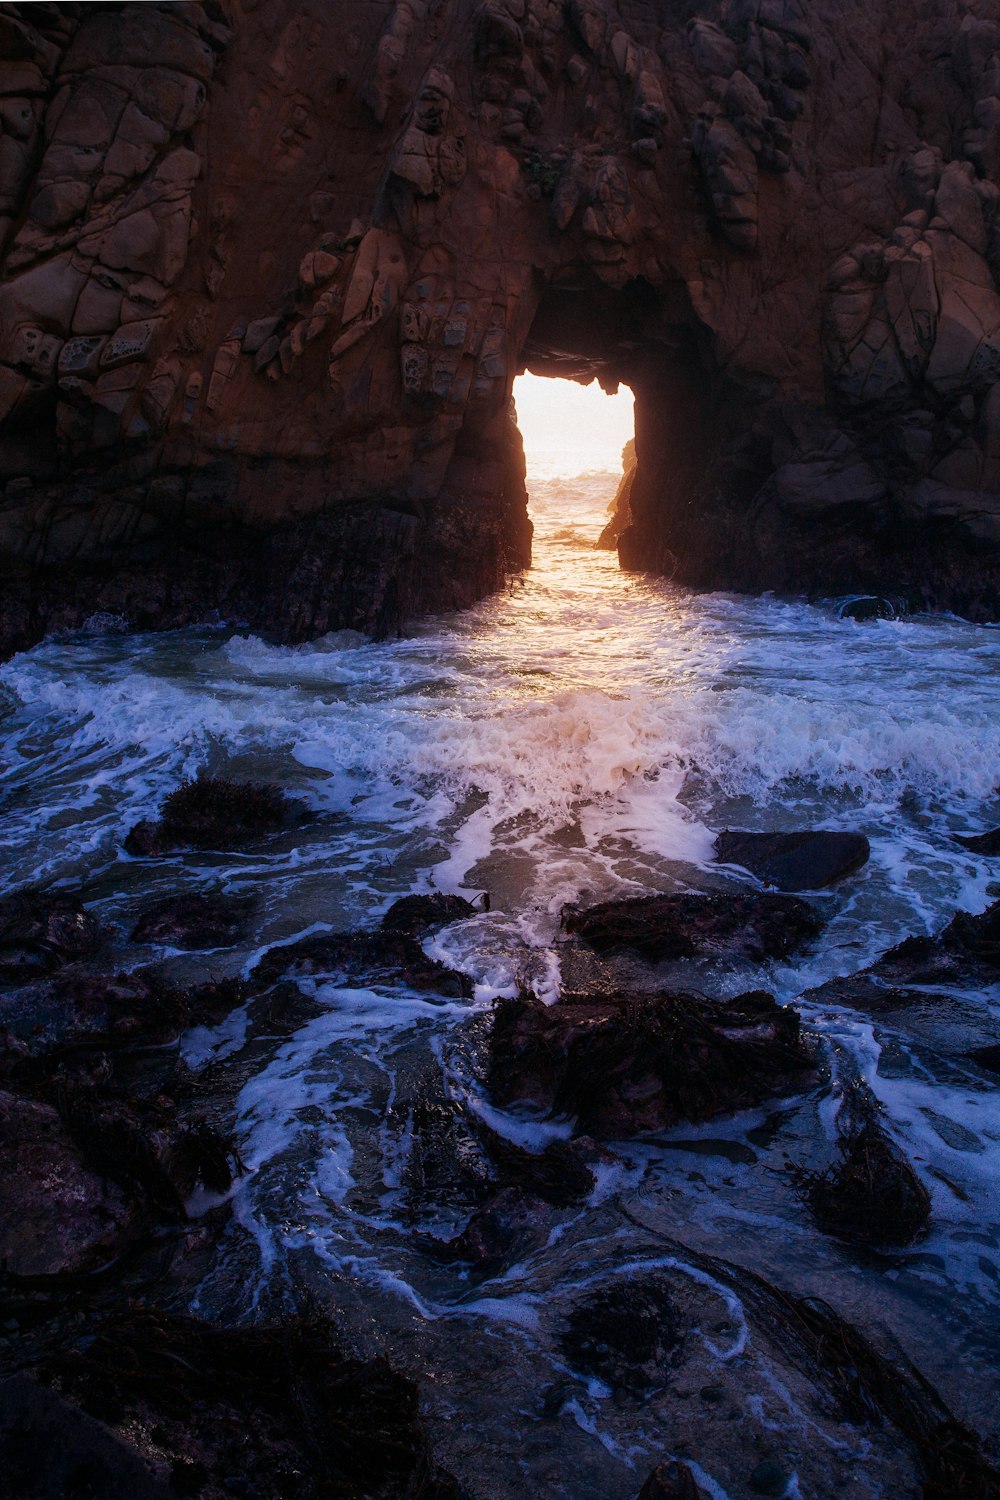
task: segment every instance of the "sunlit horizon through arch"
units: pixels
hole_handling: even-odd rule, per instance
[[[634,433],[634,400],[632,391],[623,385],[616,396],[608,396],[594,380],[588,387],[566,379],[542,377],[526,373],[514,380],[514,396],[519,427],[524,441],[529,489],[533,479],[568,477],[593,470],[621,471],[621,450]]]

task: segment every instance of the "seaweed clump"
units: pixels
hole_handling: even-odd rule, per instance
[[[685,1334],[684,1322],[664,1278],[649,1275],[623,1278],[578,1300],[569,1315],[560,1340],[565,1356],[575,1368],[617,1389],[639,1396],[666,1385],[670,1366],[679,1358]]]
[[[839,1159],[825,1172],[804,1177],[805,1194],[818,1226],[825,1232],[843,1240],[873,1247],[901,1247],[909,1244],[926,1228],[931,1208],[929,1194],[904,1154],[899,1150],[873,1118],[841,1139]]]
[[[285,795],[272,785],[199,775],[196,779],[185,781],[163,801],[159,821],[144,820],[135,825],[125,840],[125,851],[138,855],[157,855],[184,847],[203,850],[237,848],[286,826],[290,818],[291,806]]]

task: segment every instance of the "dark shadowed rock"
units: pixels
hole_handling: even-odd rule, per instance
[[[577,1299],[566,1321],[560,1340],[565,1359],[577,1370],[616,1389],[638,1397],[665,1386],[669,1382],[671,1363],[681,1352],[686,1331],[684,1321],[666,1279],[652,1274],[612,1278],[607,1284]]]
[[[783,957],[816,936],[823,926],[823,919],[810,904],[793,896],[764,893],[726,893],[662,895],[603,903],[580,911],[569,911],[563,919],[566,932],[577,935],[600,952],[630,949],[652,962],[690,957],[744,958],[755,962]]]
[[[758,991],[722,1005],[689,995],[629,996],[546,1006],[529,994],[497,1003],[488,1060],[488,1082],[494,1098],[500,1105],[531,1104],[544,1110],[575,1117],[577,1130],[602,1139],[615,1139],[729,1112],[802,1087],[812,1078],[813,1062],[801,1039],[797,1012],[777,1006],[771,996]]]
[[[144,911],[131,934],[134,942],[161,944],[186,949],[196,949],[232,946],[244,936],[254,904],[252,900],[221,894],[187,893],[159,901]]]
[[[192,986],[179,986],[167,980],[156,970],[142,969],[120,974],[92,973],[77,967],[59,973],[43,984],[29,985],[15,997],[9,997],[0,1007],[4,1024],[13,1035],[29,1041],[33,1052],[43,1052],[62,1045],[83,1045],[118,1050],[136,1045],[159,1046],[175,1039],[188,1026],[217,1024],[243,1000],[243,988],[237,980],[213,980]]]
[[[93,956],[101,946],[103,934],[100,924],[76,896],[25,889],[0,898],[0,979],[17,983],[26,981],[72,962]]]
[[[1000,1045],[992,1044],[983,1047],[974,1049],[966,1054],[969,1059],[985,1071],[1000,1075]]]
[[[317,1317],[252,1328],[220,1328],[191,1317],[158,1311],[128,1309],[86,1326],[76,1340],[40,1361],[41,1378],[59,1383],[60,1390],[146,1459],[171,1471],[172,1492],[304,1500],[361,1500],[370,1496],[427,1496],[429,1500],[462,1500],[461,1488],[433,1464],[419,1416],[417,1386],[380,1358],[365,1361],[349,1354],[330,1325]]]
[[[869,1120],[841,1140],[839,1158],[826,1172],[807,1179],[806,1196],[819,1228],[838,1238],[875,1247],[908,1246],[926,1227],[931,1207],[929,1195],[908,1160],[875,1120]]]
[[[954,835],[956,841],[973,852],[989,856],[1000,855],[1000,829],[995,829],[974,835]]]
[[[176,1500],[184,1491],[169,1483],[163,1463],[158,1474],[146,1454],[51,1389],[24,1375],[14,1375],[0,1383],[0,1444],[4,1457],[4,1491],[10,1500]]]
[[[385,932],[400,933],[416,937],[427,931],[475,915],[475,908],[470,902],[456,895],[441,893],[431,893],[423,895],[412,895],[404,897],[394,903],[382,919],[381,927]]]
[[[357,931],[309,937],[288,945],[273,947],[266,952],[249,977],[256,988],[269,984],[287,974],[367,982],[385,982],[400,983],[422,992],[436,993],[455,998],[471,998],[473,991],[471,979],[427,957],[416,939],[406,934],[380,931]]]
[[[283,794],[272,786],[199,775],[196,779],[185,782],[164,800],[158,821],[144,820],[134,826],[124,841],[125,852],[139,856],[156,856],[185,848],[216,850],[238,849],[291,825],[298,810]]]
[[[13,1274],[32,1275],[78,1271],[107,1259],[127,1235],[130,1222],[129,1207],[121,1190],[88,1166],[81,1150],[54,1107],[0,1091],[0,1264]]]
[[[726,830],[717,837],[715,845],[718,862],[743,866],[766,883],[785,891],[820,889],[858,870],[867,862],[870,852],[869,840],[861,834],[820,830],[785,833],[776,832],[758,833]]]
[[[650,1474],[638,1495],[636,1500],[702,1500],[703,1492],[696,1483],[693,1473],[687,1465],[677,1460],[669,1460],[658,1465]]]

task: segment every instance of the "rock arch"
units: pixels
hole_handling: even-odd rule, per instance
[[[104,608],[151,627],[222,613],[291,639],[347,624],[388,634],[421,610],[470,603],[529,558],[522,466],[508,411],[512,378],[525,361],[590,359],[636,389],[639,460],[623,560],[698,586],[806,590],[885,589],[981,619],[1000,613],[1000,23],[993,0],[932,0],[884,10],[859,0],[821,8],[796,0],[389,0],[374,6],[361,0],[189,0],[181,5],[6,5],[0,26],[3,187],[0,197],[0,648],[8,650]]]

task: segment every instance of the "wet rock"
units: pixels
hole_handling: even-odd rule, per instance
[[[478,1133],[498,1177],[506,1186],[516,1186],[554,1206],[566,1207],[584,1201],[593,1190],[596,1179],[581,1150],[587,1143],[580,1139],[572,1143],[560,1141],[552,1142],[539,1154],[524,1150],[481,1124]],[[593,1142],[594,1156],[603,1155]]]
[[[460,896],[436,892],[424,895],[412,895],[404,897],[394,903],[382,919],[381,926],[383,931],[416,937],[427,931],[475,915],[475,907]]]
[[[545,1006],[532,995],[498,1002],[489,1046],[488,1083],[494,1098],[501,1106],[524,1104],[575,1118],[576,1130],[603,1139],[616,1139],[689,1121],[699,1121],[802,1088],[813,1076],[813,1062],[801,1039],[797,1012],[777,1006],[770,994],[755,992],[722,1005],[689,995],[623,996]]]
[[[266,952],[249,977],[256,988],[268,985],[287,974],[327,978],[337,981],[382,982],[402,984],[421,992],[438,994],[453,998],[471,998],[474,986],[469,978],[427,957],[416,939],[405,934],[380,931],[356,931],[310,937],[289,945],[273,947]]]
[[[492,1274],[543,1247],[559,1217],[555,1208],[544,1200],[514,1186],[502,1189],[473,1214],[465,1230],[454,1239],[444,1242],[421,1237],[420,1244],[438,1258],[470,1262],[485,1274]]]
[[[185,949],[197,949],[232,946],[244,936],[253,904],[252,900],[221,894],[187,893],[159,901],[148,908],[140,918],[132,932],[132,941],[159,944]]]
[[[188,987],[172,984],[155,970],[136,970],[122,974],[89,973],[75,968],[57,975],[45,984],[27,986],[21,993],[24,1004],[5,1002],[0,1007],[3,1023],[11,1035],[30,1042],[32,1053],[44,1053],[54,1048],[83,1044],[115,1050],[126,1049],[138,1044],[160,1046],[176,1039],[182,1031],[193,1025],[215,1025],[243,1001],[243,988],[237,980],[215,980]]]
[[[904,985],[931,984],[969,986],[992,981],[1000,975],[1000,901],[996,901],[979,915],[959,911],[945,928],[935,936],[911,936],[888,951],[864,972],[890,984]]]
[[[0,979],[20,983],[53,971],[64,965],[93,956],[101,946],[103,934],[100,924],[76,896],[25,889],[0,898]]]
[[[677,1460],[669,1460],[658,1465],[650,1474],[638,1495],[636,1500],[702,1500],[703,1492],[697,1484],[690,1468],[685,1464]]]
[[[23,1276],[77,1271],[107,1258],[128,1232],[130,1217],[124,1194],[87,1166],[84,1156],[54,1107],[0,1091],[0,1262],[9,1272]]]
[[[766,883],[784,891],[795,891],[820,889],[860,869],[868,860],[870,853],[869,841],[864,835],[822,830],[785,833],[776,832],[758,833],[726,830],[715,840],[716,856],[720,863],[741,865]]]
[[[878,1247],[909,1245],[925,1228],[930,1217],[930,1197],[907,1158],[874,1119],[869,1119],[841,1139],[839,1159],[824,1173],[809,1178],[805,1195],[818,1225],[825,1232],[851,1242]]]
[[[619,1277],[576,1301],[566,1321],[559,1343],[571,1367],[616,1389],[641,1397],[668,1384],[671,1368],[681,1357],[686,1328],[666,1279],[654,1275]]]
[[[158,821],[144,820],[135,825],[124,841],[125,852],[139,856],[156,856],[186,848],[213,850],[237,849],[291,825],[295,811],[289,799],[272,786],[200,775],[194,780],[186,781],[164,800]]]
[[[741,958],[757,962],[784,957],[816,936],[824,924],[821,915],[808,903],[794,896],[760,893],[726,893],[662,895],[603,903],[581,911],[569,911],[563,919],[566,932],[577,935],[601,953],[630,949],[651,962],[692,957]]]
[[[39,1378],[58,1383],[62,1395],[111,1428],[115,1438],[173,1474],[175,1494],[198,1482],[201,1493],[306,1500],[361,1500],[364,1496],[426,1495],[429,1500],[460,1500],[462,1489],[433,1464],[418,1413],[418,1387],[382,1359],[361,1360],[348,1353],[329,1324],[318,1318],[255,1328],[219,1328],[194,1318],[149,1310],[126,1310],[88,1325],[74,1342],[39,1361]]]
[[[953,835],[956,841],[973,852],[989,856],[1000,855],[1000,829],[995,829],[974,835]]]

